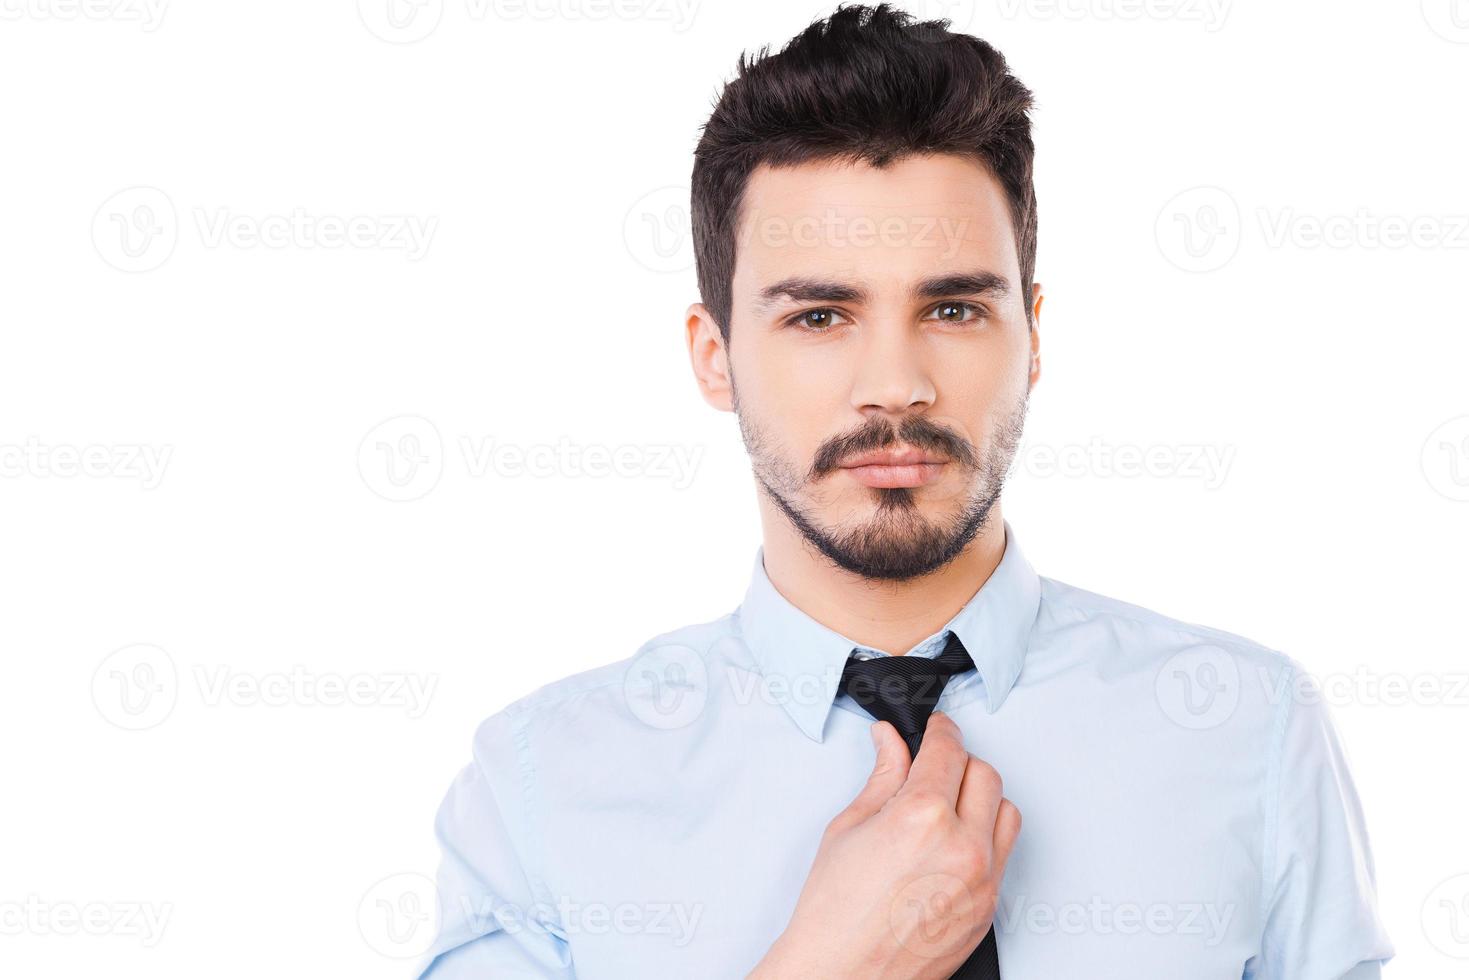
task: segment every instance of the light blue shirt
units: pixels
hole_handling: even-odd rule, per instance
[[[1375,912],[1374,869],[1359,802],[1325,704],[1295,660],[1239,637],[1186,623],[1036,576],[1006,524],[1007,547],[997,570],[950,622],[907,654],[935,657],[952,629],[978,667],[951,680],[937,704],[960,726],[968,751],[994,764],[1024,819],[1006,872],[995,926],[1004,980],[1367,980],[1394,951]],[[786,926],[827,822],[856,796],[874,765],[870,715],[836,689],[843,663],[858,644],[813,620],[776,591],[764,572],[761,549],[742,603],[730,615],[652,638],[635,656],[543,686],[488,718],[473,737],[473,760],[448,790],[435,825],[443,856],[437,882],[442,928],[418,975],[435,980],[574,977],[583,980],[744,977]]]

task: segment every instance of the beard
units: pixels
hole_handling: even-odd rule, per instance
[[[808,543],[838,567],[868,580],[907,581],[936,571],[955,559],[987,525],[1015,456],[1028,406],[1028,387],[996,429],[992,445],[982,453],[959,434],[921,415],[906,416],[899,423],[874,415],[861,428],[823,443],[804,475],[777,453],[759,425],[740,411],[738,395],[732,384],[733,405],[757,483]],[[944,519],[930,519],[921,512],[914,487],[868,488],[876,496],[877,510],[868,518],[850,526],[823,525],[813,514],[806,489],[853,455],[899,444],[935,451],[970,476],[959,511]]]

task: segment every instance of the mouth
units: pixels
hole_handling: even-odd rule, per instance
[[[940,477],[947,460],[930,452],[914,449],[884,449],[856,456],[842,464],[841,469],[860,483],[875,488],[919,487],[935,481]]]

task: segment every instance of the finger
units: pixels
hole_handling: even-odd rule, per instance
[[[992,834],[996,824],[999,809],[1003,796],[1003,784],[1000,774],[986,761],[970,755],[966,767],[956,806],[960,819],[973,828],[976,834]]]
[[[998,809],[994,834],[994,869],[1002,875],[1021,828],[1021,816],[1017,807],[1009,799],[1003,799]]]
[[[903,786],[909,772],[910,760],[908,748],[892,724],[884,720],[871,725],[871,733],[876,751],[873,769],[867,782],[857,796],[832,822],[855,823],[865,820],[877,812]]]
[[[928,720],[920,750],[911,764],[906,781],[897,794],[933,794],[941,797],[955,807],[969,756],[963,745],[957,724],[943,712],[934,711]]]

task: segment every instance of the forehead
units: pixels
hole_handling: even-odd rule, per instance
[[[836,277],[868,286],[875,293],[906,289],[914,282],[947,272],[986,270],[1018,284],[1018,259],[1005,191],[988,168],[976,160],[947,154],[906,157],[882,170],[864,162],[820,161],[788,167],[760,166],[751,174],[741,206],[733,287],[736,306],[747,306],[767,285],[792,276]]]

